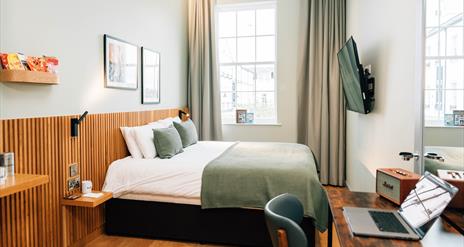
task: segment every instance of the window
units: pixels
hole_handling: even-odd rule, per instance
[[[217,24],[216,22],[221,95],[222,123],[236,123],[235,109],[245,109],[249,112],[254,113],[254,123],[276,123],[277,119],[276,114],[275,75],[276,55],[276,12],[274,3],[255,3],[243,5],[222,5],[217,8]]]
[[[463,17],[464,7],[463,0],[426,0],[426,22],[425,35],[426,35],[425,54],[425,126],[445,126],[447,122],[452,121],[453,110],[464,110],[464,43],[463,39],[464,31],[464,26]]]

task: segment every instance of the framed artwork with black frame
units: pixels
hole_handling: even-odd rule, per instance
[[[104,34],[104,65],[105,87],[110,88],[114,88],[134,90],[138,89],[138,46],[117,38]]]
[[[142,66],[142,74],[141,79],[142,77],[142,104],[155,104],[160,103],[160,53],[143,47],[141,48]]]

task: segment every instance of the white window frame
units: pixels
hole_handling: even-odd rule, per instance
[[[433,120],[427,119],[427,115],[425,113],[425,104],[424,107],[424,123],[425,127],[456,127],[454,126],[445,126],[444,119],[445,121],[446,107],[446,93],[451,91],[464,92],[464,88],[447,88],[446,71],[442,71],[443,80],[443,84],[441,89],[435,86],[435,88],[427,88],[425,81],[427,80],[424,72],[424,102],[427,92],[436,92],[442,90],[444,95],[442,100],[443,110],[443,117],[439,120]],[[424,70],[427,61],[441,61],[442,66],[449,60],[459,59],[462,60],[464,59],[464,55],[447,55],[447,45],[445,45],[444,55],[440,55],[440,45],[442,41],[441,38],[438,42],[438,47],[434,47],[438,50],[438,55],[430,56],[424,52]],[[424,0],[424,29],[424,47],[427,43],[427,29],[432,28],[439,28],[438,35],[440,35],[441,30],[442,26],[440,24],[441,20],[439,14],[438,20],[439,26],[427,26],[427,13],[426,9],[428,0]],[[445,36],[444,41],[445,43],[448,36]],[[448,69],[447,65],[443,66]],[[462,28],[464,32],[464,24]],[[464,43],[463,48],[464,50]]]
[[[277,90],[278,76],[277,69],[278,65],[277,58],[277,46],[278,48],[277,39],[278,35],[277,24],[277,5],[276,1],[246,1],[248,2],[234,3],[228,3],[218,4],[215,8],[215,28],[216,38],[215,36],[217,59],[217,68],[219,72],[221,66],[226,66],[255,65],[255,77],[256,75],[256,66],[263,65],[274,65],[274,72],[273,76],[274,80],[274,87],[273,91],[256,91],[256,77],[254,83],[254,90],[248,91],[238,90],[238,87],[235,88],[235,96],[236,98],[238,92],[253,92],[255,95],[255,105],[256,103],[256,94],[262,92],[266,93],[273,92],[274,96],[274,118],[270,119],[256,119],[256,114],[254,123],[251,125],[271,125],[278,124],[278,99]],[[236,20],[236,27],[235,36],[225,37],[219,37],[219,29],[218,25],[219,21],[218,17],[220,12],[249,10],[268,9],[273,8],[275,12],[274,35],[257,35],[256,32],[256,13],[255,16],[255,35],[239,36],[238,32],[237,17]],[[261,37],[270,37],[273,36],[275,44],[274,49],[274,61],[258,62],[256,61],[257,53],[257,45],[256,38]],[[238,57],[237,40],[239,38],[245,38],[247,37],[251,37],[255,38],[255,62],[237,62]],[[223,38],[235,38],[236,42],[235,41],[236,53],[235,55],[236,61],[232,62],[221,63],[219,57],[219,40]],[[225,122],[222,113],[222,101],[221,104],[221,121],[223,125],[236,124],[235,120],[234,118],[231,123],[228,118]],[[220,94],[234,92],[234,91],[222,91],[221,89]],[[235,69],[236,79],[238,71],[239,70]]]

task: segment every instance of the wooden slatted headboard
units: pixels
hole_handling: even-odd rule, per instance
[[[108,166],[112,161],[125,157],[128,153],[122,136],[119,127],[140,125],[168,117],[174,117],[178,115],[178,109],[166,109],[149,111],[99,114],[89,114],[80,126],[79,136],[72,138],[70,134],[70,121],[74,116],[69,116],[0,120],[0,152],[15,152],[15,173],[47,174],[50,178],[50,183],[43,186],[9,196],[0,199],[0,246],[61,246],[62,237],[60,200],[66,192],[66,185],[68,165],[77,162],[79,165],[81,180],[92,180],[95,189],[101,189],[103,184]],[[67,220],[68,244],[75,243],[85,238],[91,233],[100,229],[104,223],[104,210],[100,207],[95,209],[79,208],[72,208]]]

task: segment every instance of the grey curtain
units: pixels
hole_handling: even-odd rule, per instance
[[[302,0],[301,16],[301,54],[300,63],[301,69],[299,73],[298,89],[298,142],[310,146],[317,162],[321,183],[342,186],[345,182],[345,104],[339,72],[337,53],[343,46],[346,36],[346,27],[345,18],[346,4],[345,0]]]
[[[200,140],[218,140],[222,139],[221,111],[220,98],[220,89],[218,77],[215,49],[214,22],[214,10],[215,0],[188,0],[188,89],[188,105],[193,121],[197,127]]]

